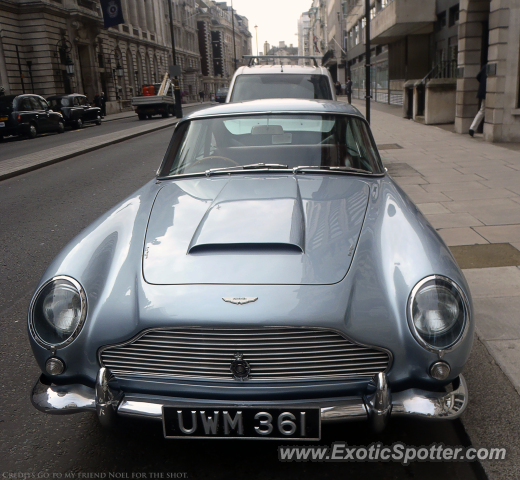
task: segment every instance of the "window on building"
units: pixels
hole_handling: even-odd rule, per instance
[[[370,10],[370,18],[373,19],[376,15],[376,7],[372,7]]]
[[[446,27],[447,21],[446,15],[446,11],[443,11],[437,15],[436,30],[439,31],[443,28]]]
[[[455,25],[459,24],[459,4],[455,5],[449,9],[449,26],[451,27]]]

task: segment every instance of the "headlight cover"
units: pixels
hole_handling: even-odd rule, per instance
[[[78,335],[83,325],[87,312],[86,296],[82,287],[76,280],[65,276],[59,276],[53,278],[40,287],[39,291],[34,295],[29,312],[29,328],[34,338],[38,343],[46,348],[57,347],[63,347],[71,343]]]
[[[421,280],[413,289],[408,302],[408,322],[413,335],[422,346],[431,352],[448,351],[454,349],[463,339],[469,325],[469,304],[465,294],[455,282],[444,276],[434,275]]]

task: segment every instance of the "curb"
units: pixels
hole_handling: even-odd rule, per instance
[[[11,170],[4,173],[0,173],[0,181],[5,180],[32,171],[87,153],[115,144],[150,133],[176,125],[178,122],[178,118],[173,121],[154,127],[124,135],[122,135],[117,138],[98,143],[98,144],[82,148],[81,147],[76,151],[57,155],[53,157],[22,167],[15,167]],[[24,157],[18,157],[11,160],[19,159]]]

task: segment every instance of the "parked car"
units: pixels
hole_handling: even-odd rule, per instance
[[[64,117],[66,125],[75,128],[82,128],[84,124],[93,123],[97,125],[101,125],[102,119],[101,109],[99,107],[91,106],[86,96],[79,94],[71,94],[67,95],[57,95],[46,98],[54,112],[60,112]]]
[[[179,121],[156,177],[96,221],[71,242],[46,269],[29,306],[28,325],[31,346],[42,372],[31,394],[34,407],[51,415],[95,411],[103,425],[112,425],[118,415],[162,420],[166,437],[209,437],[319,439],[322,421],[366,419],[375,430],[381,430],[391,416],[449,420],[459,417],[468,404],[466,384],[461,372],[471,350],[474,326],[470,293],[464,277],[440,236],[386,172],[366,121],[355,108],[343,102],[292,100],[227,104],[191,113]]]
[[[327,68],[319,66],[282,65],[252,65],[238,68],[235,73],[231,82],[226,102],[239,102],[272,98],[292,98],[336,100],[335,85]]]
[[[35,138],[39,133],[52,132],[63,133],[64,129],[64,120],[61,114],[51,110],[45,99],[37,95],[23,94],[25,95],[6,95],[0,97],[0,139],[9,135],[24,135],[30,138]]]
[[[219,88],[216,93],[215,96],[215,101],[219,103],[224,103],[228,94],[228,88]]]

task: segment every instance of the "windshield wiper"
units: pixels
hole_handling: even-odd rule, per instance
[[[373,174],[368,170],[342,166],[298,166],[293,168],[293,175],[301,171],[308,170],[308,169],[313,170],[337,171],[344,172],[358,173],[367,174]]]
[[[231,171],[237,170],[260,169],[268,169],[272,168],[277,169],[288,169],[288,166],[283,164],[272,164],[257,163],[253,164],[245,165],[240,165],[229,167],[225,167],[210,169],[205,171],[206,176],[210,176],[213,173]]]

